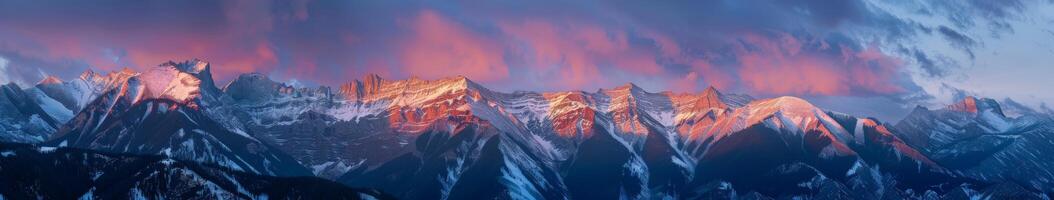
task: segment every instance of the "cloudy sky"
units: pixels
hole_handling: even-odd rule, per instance
[[[1005,100],[1037,110],[1047,110],[1054,100],[1054,22],[1054,0],[807,0],[601,1],[335,1],[313,0],[274,1],[260,0],[228,1],[38,1],[0,1],[0,82],[13,82],[29,87],[47,74],[70,80],[85,70],[108,71],[124,68],[143,69],[170,60],[199,58],[212,62],[218,81],[225,82],[241,73],[260,72],[280,81],[295,81],[312,85],[336,85],[370,73],[397,80],[414,76],[431,79],[461,74],[498,91],[530,90],[535,91],[583,90],[591,91],[632,82],[650,91],[698,92],[711,85],[723,91],[762,97],[790,95],[803,97],[826,109],[896,121],[917,104],[935,108],[968,94]]]

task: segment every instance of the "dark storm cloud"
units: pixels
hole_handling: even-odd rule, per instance
[[[860,38],[852,32],[861,29],[878,32],[884,40],[895,41],[915,33],[917,25],[901,20],[890,14],[868,8],[865,2],[857,1],[762,1],[702,1],[680,2],[639,2],[635,1],[621,2],[611,5],[612,9],[630,16],[628,22],[642,26],[661,30],[677,38],[693,52],[707,55],[711,60],[739,62],[742,58],[740,54],[728,50],[740,45],[729,41],[744,41],[740,38],[748,32],[770,40],[790,39],[804,46],[794,50],[815,55],[832,55],[843,58],[852,57],[845,52],[862,52],[876,43],[887,42]],[[840,93],[844,94],[867,95],[887,93],[867,87],[852,87],[858,92]],[[740,65],[720,65],[716,68],[742,68]],[[843,69],[864,68],[860,66],[845,65]],[[820,94],[822,90],[812,87],[811,93]],[[751,44],[746,44],[747,50],[752,50]],[[729,70],[735,76],[737,70]],[[901,88],[910,87],[897,85]]]
[[[940,26],[937,31],[942,34],[944,38],[950,42],[953,46],[962,50],[968,54],[972,58],[976,57],[975,56],[972,48],[976,46],[977,42],[970,37],[948,27],[944,26]]]
[[[956,62],[942,55],[931,55],[927,54],[923,51],[918,49],[914,49],[905,53],[910,53],[913,57],[918,66],[926,77],[937,78],[941,78],[947,76],[952,73],[953,70],[959,68]]]
[[[920,51],[914,51],[914,55],[916,60],[919,64],[921,68],[925,71],[927,75],[934,76],[941,76],[945,73],[937,67],[936,68],[934,61],[928,58],[925,54]]]
[[[931,11],[932,9],[936,15],[942,16],[949,20],[958,28],[971,28],[980,25],[988,25],[992,35],[997,37],[1005,32],[1013,32],[1013,27],[1009,25],[1009,21],[1021,17],[1017,15],[1026,9],[1025,5],[1035,1],[1045,1],[1043,0],[996,0],[998,1],[982,0],[950,1],[933,0],[925,1]]]
[[[973,94],[973,93],[960,88],[955,87],[947,84],[942,84],[940,89],[943,93],[944,92],[952,95],[950,95],[954,101],[958,101],[970,96],[977,96]]]

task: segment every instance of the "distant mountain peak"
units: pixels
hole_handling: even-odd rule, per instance
[[[928,110],[926,111],[930,110],[926,107],[921,105],[916,105],[913,109],[913,111],[924,110]]]
[[[704,110],[714,108],[719,108],[723,109],[728,107],[728,105],[722,101],[722,94],[714,88],[715,87],[710,86],[703,92],[695,102],[692,109],[700,110]]]
[[[905,118],[919,117],[923,117],[931,115],[934,112],[932,111],[926,107],[921,105],[916,105],[912,110]]]
[[[205,73],[209,72],[210,68],[210,64],[207,62],[196,58],[194,59],[188,60],[180,62],[170,61],[163,63],[158,66],[163,67],[173,67],[183,72],[193,74]]]
[[[642,91],[644,90],[637,85],[631,82],[629,82],[615,88],[614,90],[625,90],[638,91]]]
[[[129,68],[125,67],[118,71],[119,74],[133,74],[137,73],[137,72]]]
[[[261,73],[255,72],[251,72],[253,73],[247,73],[239,75],[240,76],[236,79],[257,80],[267,79],[269,78],[265,75]]]
[[[719,96],[721,95],[720,91],[713,86],[708,86],[703,92],[704,95],[715,95]]]
[[[756,101],[749,104],[745,107],[752,118],[749,120],[752,124],[763,120],[763,118],[778,114],[789,117],[804,118],[814,118],[815,112],[822,112],[812,104],[805,100],[797,97],[789,96],[783,96],[774,98]]]
[[[597,93],[606,93],[629,94],[638,94],[647,93],[646,91],[637,85],[631,82],[630,82],[623,84],[610,89],[603,88],[599,89],[598,89]]]
[[[72,108],[78,108],[85,105],[94,98],[113,90],[120,92],[136,92],[130,96],[136,96],[134,103],[141,98],[166,98],[178,101],[186,101],[205,96],[221,95],[222,91],[217,88],[213,81],[209,63],[199,59],[193,59],[181,62],[170,61],[160,64],[156,67],[149,68],[141,72],[135,71],[129,68],[124,68],[106,73],[98,73],[90,69],[84,71],[76,80],[66,82],[54,77],[47,77],[36,85],[43,88],[49,85],[56,86],[48,89],[49,95],[62,96],[61,100]],[[145,91],[138,91],[141,86]],[[131,89],[127,85],[132,85]]]
[[[39,85],[62,84],[63,83],[63,79],[62,81],[60,78],[53,76],[49,75],[37,83]]]
[[[479,85],[472,81],[468,78],[462,75],[458,75],[452,77],[441,79],[441,81],[446,80],[443,82],[449,82],[448,84],[454,87],[468,89],[482,89],[482,86]]]
[[[82,79],[86,80],[94,76],[97,76],[96,71],[95,73],[91,68],[87,69],[79,75],[79,78]]]
[[[946,109],[948,110],[969,113],[976,113],[984,111],[990,111],[1003,116],[1003,112],[1000,105],[996,100],[988,98],[979,98],[972,96],[967,96],[958,102],[947,106]]]
[[[219,89],[214,84],[209,69],[209,63],[196,59],[178,63],[170,61],[162,64],[155,68],[150,69],[139,75],[141,80],[147,88],[154,98],[167,98],[183,102],[200,97],[205,93],[218,93]]]
[[[778,108],[782,110],[793,110],[812,109],[816,107],[806,100],[798,97],[790,96],[780,96],[782,97],[771,98],[773,99],[763,100],[760,104],[770,105],[768,106]]]
[[[463,75],[457,75],[451,78],[453,79],[461,81],[466,81],[466,82],[470,80],[465,76]]]
[[[281,84],[272,80],[265,75],[260,73],[248,73],[240,75],[225,86],[224,86],[222,91],[226,92],[229,95],[236,100],[261,101],[266,101],[278,94],[282,88]]]
[[[372,82],[379,83],[383,81],[384,80],[380,75],[371,73],[363,76],[362,80],[365,82]]]
[[[964,112],[975,113],[978,111],[977,106],[976,104],[977,100],[975,97],[971,96],[967,96],[958,102],[947,106],[947,109],[950,110]]]

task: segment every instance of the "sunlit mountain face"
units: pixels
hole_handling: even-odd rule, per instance
[[[1050,199],[1054,194],[1054,112],[1049,76],[1054,75],[1054,2],[1043,0],[973,1],[951,2],[922,0],[626,2],[621,1],[383,2],[304,0],[282,1],[103,1],[10,1],[0,5],[0,199],[710,199]]]

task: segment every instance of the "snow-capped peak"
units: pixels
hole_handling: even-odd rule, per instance
[[[702,137],[715,137],[719,138],[757,124],[764,124],[770,128],[786,130],[792,133],[804,133],[812,131],[819,131],[840,141],[848,141],[851,137],[844,128],[822,110],[803,99],[795,97],[785,96],[775,98],[758,100],[739,108],[735,108],[728,113],[721,114],[710,122],[697,124],[701,127],[695,127],[699,132],[692,133],[691,138]]]
[[[222,91],[223,91],[235,100],[243,101],[242,100],[255,102],[260,101],[268,101],[276,95],[282,92],[283,88],[281,84],[270,79],[265,75],[258,73],[249,73],[247,74],[243,74],[233,80],[223,87]]]
[[[754,124],[777,113],[786,117],[796,118],[796,121],[809,119],[814,117],[817,113],[821,113],[822,111],[804,99],[788,96],[774,98],[760,101],[749,104],[745,108],[749,114],[748,124]]]
[[[89,69],[87,69],[79,75],[79,78],[83,80],[86,80],[96,76],[98,76],[93,70]]]
[[[151,93],[153,98],[165,98],[180,101],[184,101],[200,95],[200,88],[202,81],[178,66],[174,65],[170,62],[154,68],[150,69],[141,75],[144,84]]]
[[[210,64],[209,63],[199,59],[193,59],[185,61],[177,63],[173,61],[169,61],[160,65],[162,67],[172,67],[180,71],[185,73],[196,74],[205,73],[209,72],[210,68]]]
[[[134,103],[143,98],[164,98],[179,101],[187,101],[201,96],[206,93],[213,94],[219,94],[220,90],[214,86],[209,69],[209,64],[201,60],[196,59],[177,63],[170,61],[148,69],[142,72],[137,72],[128,68],[103,74],[98,73],[89,69],[84,72],[76,79],[68,81],[63,81],[55,77],[47,77],[37,84],[37,88],[42,88],[48,95],[66,105],[72,110],[77,111],[93,99],[113,90],[119,92],[128,91],[122,88],[129,84],[144,88],[141,92],[134,94],[118,94],[126,96],[136,96]],[[136,83],[127,83],[134,80]]]
[[[635,94],[633,95],[645,93],[644,89],[640,88],[640,87],[633,83],[627,83],[609,90],[600,89],[602,90],[600,91],[605,91],[608,93],[612,93],[631,94]]]
[[[967,96],[960,101],[954,104],[948,105],[946,108],[947,110],[961,112],[970,113],[974,113],[990,111],[994,113],[1002,116],[1003,114],[1002,110],[1000,106],[994,99],[984,98],[979,99],[975,97],[971,96]]]
[[[43,79],[36,84],[41,85],[45,85],[58,84],[62,84],[63,82],[62,80],[54,76],[47,75],[44,79]]]

